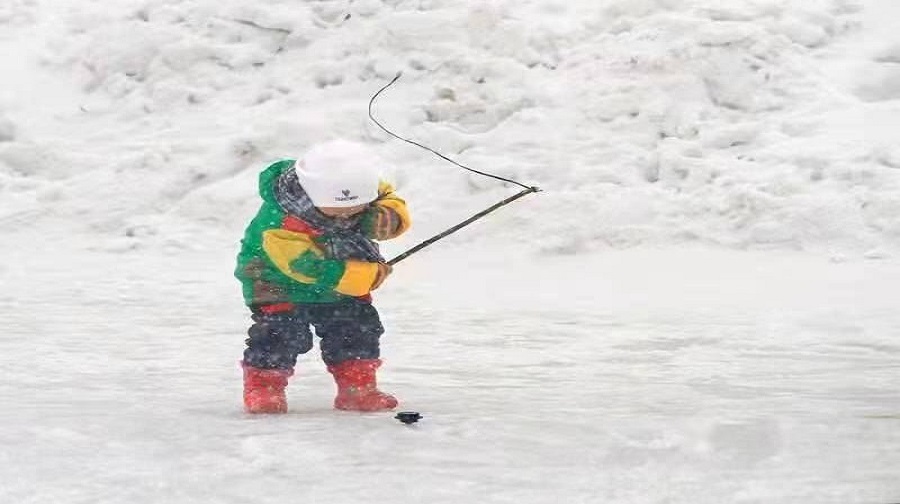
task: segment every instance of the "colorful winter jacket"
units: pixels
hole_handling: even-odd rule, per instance
[[[299,218],[284,211],[276,201],[275,185],[279,176],[294,165],[294,160],[284,160],[272,164],[259,175],[259,192],[263,202],[257,214],[246,228],[234,275],[242,282],[245,303],[251,308],[292,303],[321,303],[336,302],[349,297],[367,296],[380,275],[378,263],[353,260],[336,260],[325,257],[324,245],[330,238],[322,231],[314,228]],[[400,235],[409,228],[411,222],[405,202],[394,193],[391,185],[382,181],[379,187],[379,198],[370,205],[394,212],[399,219],[399,225],[390,238]]]

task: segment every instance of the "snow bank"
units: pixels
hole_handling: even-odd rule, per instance
[[[65,182],[47,177],[45,165],[29,174],[53,201],[43,215],[77,216],[78,227],[132,237],[136,228],[156,230],[145,235],[176,237],[179,229],[223,231],[234,237],[256,206],[254,174],[270,160],[298,155],[312,143],[340,135],[372,143],[398,167],[394,177],[418,214],[411,240],[421,239],[515,190],[469,174],[383,134],[366,120],[366,100],[400,70],[406,76],[377,103],[376,113],[387,125],[468,165],[541,186],[545,191],[466,231],[468,240],[510,240],[536,252],[559,254],[602,248],[697,241],[739,248],[767,247],[842,251],[895,250],[900,244],[900,180],[897,125],[900,90],[898,42],[874,47],[864,36],[891,2],[742,0],[719,5],[687,0],[564,2],[553,0],[473,2],[339,1],[317,3],[147,0],[90,3],[68,11],[61,5],[57,29],[41,31],[45,42],[38,56],[53,71],[66,74],[77,85],[78,101],[62,109],[57,122],[0,143],[0,160],[33,146],[67,166]],[[51,21],[29,18],[29,2],[13,2],[0,19],[45,28]],[[864,63],[878,68],[855,78],[837,77]],[[29,190],[20,179],[3,193]],[[21,154],[17,166],[36,162]],[[20,206],[3,204],[3,214]]]

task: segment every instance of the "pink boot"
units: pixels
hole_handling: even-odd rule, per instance
[[[377,359],[367,359],[363,360],[350,360],[328,367],[328,371],[333,375],[338,388],[337,396],[334,401],[334,407],[340,410],[363,411],[376,411],[391,410],[398,405],[397,399],[391,395],[378,391],[376,383],[376,369],[381,365],[381,361]]]
[[[293,374],[293,370],[285,369],[261,369],[252,367],[242,363],[244,374],[244,386],[243,399],[246,413],[287,413],[287,404],[285,392],[289,377]]]

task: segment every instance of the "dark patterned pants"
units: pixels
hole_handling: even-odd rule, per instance
[[[276,313],[265,313],[260,310],[253,310],[253,324],[248,331],[247,347],[244,352],[244,364],[263,369],[291,369],[295,366],[298,355],[308,353],[313,348],[313,328],[320,339],[320,348],[323,360],[329,366],[353,359],[377,359],[380,355],[380,337],[384,330],[377,311],[370,302],[353,299],[334,303],[296,305],[292,310]]]

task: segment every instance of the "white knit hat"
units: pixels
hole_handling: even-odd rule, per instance
[[[316,207],[350,207],[365,204],[377,199],[382,160],[369,148],[361,144],[345,140],[334,140],[311,147],[302,160],[296,164],[295,170],[300,184]]]

